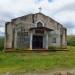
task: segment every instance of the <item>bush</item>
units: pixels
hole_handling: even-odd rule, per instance
[[[1,52],[4,48],[4,37],[0,37],[0,50]]]
[[[67,41],[67,45],[70,46],[75,46],[75,36],[70,36],[70,37]]]
[[[75,41],[69,40],[68,42],[67,40],[67,45],[70,46],[75,46]]]

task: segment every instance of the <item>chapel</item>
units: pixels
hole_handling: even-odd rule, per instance
[[[12,49],[10,50],[17,49],[23,49],[30,50],[39,49],[37,50],[42,49],[47,49],[47,51],[49,46],[65,48],[67,47],[67,38],[66,40],[67,34],[67,29],[61,24],[50,17],[45,15],[44,14],[39,12],[39,13],[25,15],[25,16],[18,17],[11,20],[11,22],[6,22],[5,27],[5,46],[4,44],[5,50]]]

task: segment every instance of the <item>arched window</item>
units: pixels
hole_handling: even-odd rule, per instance
[[[37,25],[37,27],[43,27],[43,24],[40,22],[38,22]]]

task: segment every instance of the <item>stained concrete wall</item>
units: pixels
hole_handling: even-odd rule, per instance
[[[55,21],[51,18],[49,18],[49,17],[42,14],[43,13],[38,13],[36,14],[32,14],[20,17],[12,20],[10,24],[9,22],[6,27],[6,48],[12,48],[13,46],[12,47],[13,37],[13,26],[12,26],[14,23],[14,30],[15,28],[14,37],[14,48],[17,48],[17,42],[16,44],[17,38],[17,33],[20,29],[21,25],[28,33],[30,37],[30,33],[29,29],[32,27],[36,27],[37,26],[37,22],[40,21],[43,23],[44,27],[48,28],[53,29],[53,32],[48,32],[48,45],[59,46],[60,46],[61,42],[60,40],[61,40],[60,36],[62,33],[63,37],[62,35],[63,40],[62,41],[62,45],[64,45],[65,47],[66,43],[66,35],[68,34],[64,34],[67,32],[63,29],[63,34],[61,30],[63,27],[61,24]],[[52,40],[55,36],[56,40],[56,43],[52,43]]]
[[[11,23],[7,23],[6,25],[6,29],[5,32],[6,30],[5,34],[6,32],[5,37],[5,48],[12,48],[12,44],[13,34],[12,29],[13,31],[12,26],[12,24]]]

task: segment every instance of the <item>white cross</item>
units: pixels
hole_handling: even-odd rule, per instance
[[[40,13],[42,10],[42,8],[41,7],[38,8],[39,10]]]

